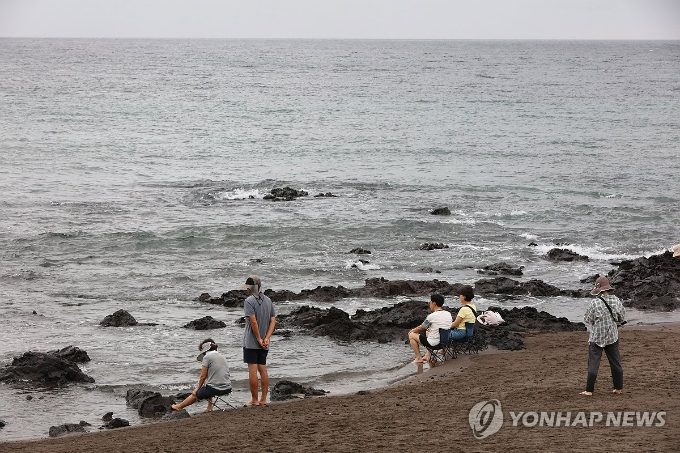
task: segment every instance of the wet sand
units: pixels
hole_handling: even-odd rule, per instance
[[[611,395],[611,377],[608,363],[604,355],[593,398],[579,395],[585,384],[587,360],[587,332],[533,334],[526,338],[526,350],[514,352],[489,351],[479,355],[460,357],[401,383],[363,395],[332,396],[198,415],[190,419],[52,439],[0,443],[0,451],[9,453],[106,452],[224,452],[249,450],[271,452],[336,452],[377,451],[402,452],[412,450],[441,451],[637,451],[679,451],[680,442],[680,324],[639,327],[628,326],[621,330],[621,352],[624,369],[624,394]],[[626,411],[666,411],[663,426],[606,426],[604,420],[594,426],[540,427],[513,426],[511,412],[570,411],[572,423],[580,410],[587,414]],[[500,431],[482,440],[475,439],[468,421],[470,409],[480,401],[498,399],[503,406],[504,420]]]

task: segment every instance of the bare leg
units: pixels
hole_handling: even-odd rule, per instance
[[[206,408],[206,412],[208,412],[212,411],[213,407],[213,398],[211,397],[207,399],[208,403],[208,404]]]
[[[266,365],[257,365],[257,369],[259,373],[261,381],[261,397],[259,401],[260,404],[267,404],[268,385],[269,385],[268,373]]]
[[[177,411],[181,410],[185,407],[189,406],[197,401],[197,399],[195,395],[192,394],[189,396],[183,401],[179,405],[175,404],[171,406],[172,409]]]
[[[414,332],[409,332],[409,340],[411,347],[415,354],[415,358],[414,363],[423,363],[423,359],[420,352],[419,334]]]
[[[251,394],[251,401],[245,405],[249,406],[256,405],[260,404],[259,403],[258,396],[258,364],[248,364],[249,378],[249,386]]]

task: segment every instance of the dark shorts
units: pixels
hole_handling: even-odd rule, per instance
[[[427,348],[432,348],[438,345],[430,345],[428,341],[427,340],[427,336],[425,332],[421,332],[419,336],[419,340],[421,344],[422,345]]]
[[[196,396],[198,400],[202,400],[214,397],[215,396],[220,396],[225,395],[231,393],[232,389],[222,390],[218,390],[208,385],[205,385],[196,392]]]
[[[243,348],[243,361],[248,364],[266,365],[266,361],[268,352],[268,349],[253,349]]]

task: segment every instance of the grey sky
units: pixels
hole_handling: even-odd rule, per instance
[[[390,38],[413,39],[680,39],[680,0],[358,0],[39,0],[0,0],[0,37],[115,37],[184,38]]]

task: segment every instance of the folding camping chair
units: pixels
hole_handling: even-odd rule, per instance
[[[486,347],[480,336],[476,334],[475,323],[465,323],[465,328],[466,334],[463,339],[451,341],[448,351],[448,357],[456,358],[458,354],[463,353],[467,355],[474,353],[477,354]]]
[[[439,328],[440,338],[440,343],[433,347],[426,347],[431,356],[430,363],[434,366],[443,363],[447,357],[447,351],[449,347],[450,341],[450,329],[443,329]]]
[[[229,392],[222,395],[217,395],[213,397],[213,409],[216,409],[220,411],[224,411],[230,409],[236,409],[236,406],[231,402],[228,399],[231,394],[231,390]]]

